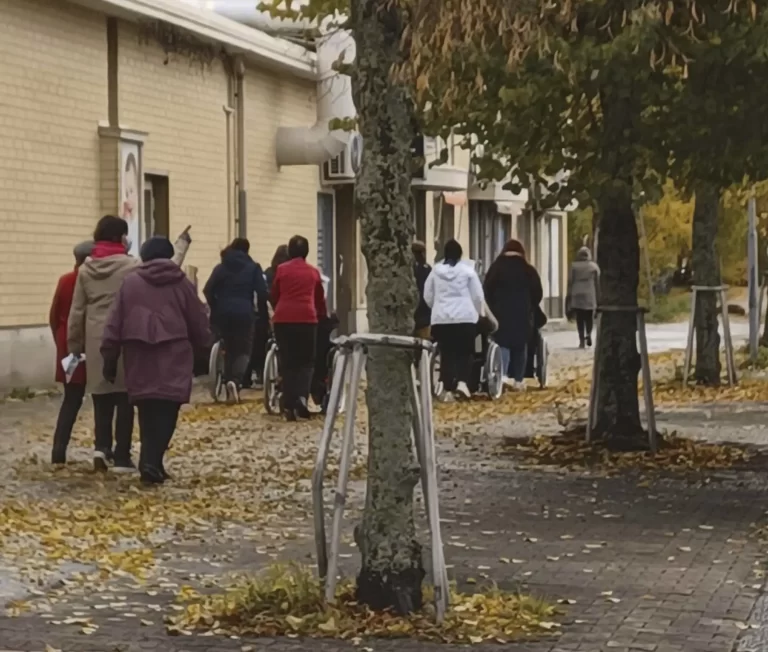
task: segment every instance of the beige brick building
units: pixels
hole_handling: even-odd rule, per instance
[[[315,58],[304,49],[213,14],[197,11],[175,0],[1,0],[0,5],[0,349],[0,388],[23,385],[38,386],[52,382],[55,356],[46,318],[58,276],[73,268],[72,246],[89,237],[99,216],[121,211],[121,146],[139,153],[137,215],[139,241],[151,231],[173,235],[192,224],[193,243],[187,261],[203,284],[223,247],[237,233],[236,217],[245,211],[254,257],[267,265],[276,247],[295,233],[316,234],[318,178],[317,167],[276,167],[274,134],[280,125],[309,125],[315,121]],[[184,34],[211,59],[206,64],[184,53],[166,52],[162,38],[145,36],[161,24],[168,34]],[[248,200],[240,208],[241,188]]]

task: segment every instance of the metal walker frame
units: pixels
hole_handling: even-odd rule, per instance
[[[600,355],[601,349],[599,343],[601,333],[602,313],[635,313],[641,361],[641,368],[643,383],[643,390],[650,450],[655,453],[658,447],[654,404],[653,398],[645,321],[646,308],[637,306],[601,306],[597,308],[596,333],[588,412],[588,417],[586,435],[586,442],[592,442],[593,432],[597,419],[597,409],[600,381]]]
[[[733,346],[728,311],[726,293],[729,287],[725,285],[717,286],[703,286],[693,285],[692,290],[691,307],[683,373],[683,387],[687,387],[693,355],[694,339],[696,328],[695,323],[697,299],[698,292],[711,292],[718,294],[721,305],[721,313],[728,382],[729,386],[734,386],[737,382]]]
[[[448,606],[449,587],[440,528],[436,461],[432,412],[432,359],[436,346],[427,340],[407,336],[364,334],[355,334],[334,339],[340,355],[334,371],[329,402],[312,478],[315,535],[319,575],[324,581],[326,602],[333,603],[335,599],[343,515],[347,496],[347,487],[353,449],[357,403],[361,379],[370,347],[386,347],[421,352],[417,375],[415,366],[411,366],[411,403],[413,412],[412,435],[421,472],[421,480],[431,536],[434,591],[437,622],[442,622]],[[335,494],[331,535],[330,556],[327,547],[323,490],[323,481],[336,420],[342,398],[344,381],[348,375],[349,389],[346,394],[346,413],[342,434],[342,445],[339,474]]]

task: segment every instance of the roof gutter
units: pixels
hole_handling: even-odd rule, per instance
[[[231,54],[240,53],[248,60],[267,68],[290,73],[296,77],[316,81],[317,77],[316,56],[302,46],[274,37],[211,12],[195,8],[176,1],[166,0],[68,0],[76,4],[130,21],[151,20],[162,21],[193,33],[202,38],[222,44]]]

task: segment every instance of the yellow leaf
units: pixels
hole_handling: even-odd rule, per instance
[[[483,638],[482,636],[469,636],[469,640],[471,644],[477,644],[482,643],[484,639]]]
[[[288,615],[286,617],[286,621],[291,628],[295,630],[298,630],[304,622],[304,618],[295,617],[297,616]]]
[[[331,617],[327,622],[319,624],[318,627],[321,631],[328,633],[332,633],[337,631],[337,626],[334,617]]]

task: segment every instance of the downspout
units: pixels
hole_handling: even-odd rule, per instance
[[[232,236],[233,224],[235,220],[233,212],[233,199],[232,159],[233,155],[232,134],[232,116],[235,110],[231,106],[225,105],[222,107],[225,114],[226,124],[226,164],[227,186],[227,242],[231,242]]]
[[[239,57],[235,62],[235,77],[236,123],[237,178],[237,217],[236,232],[238,237],[247,238],[247,207],[245,135],[245,65]]]

